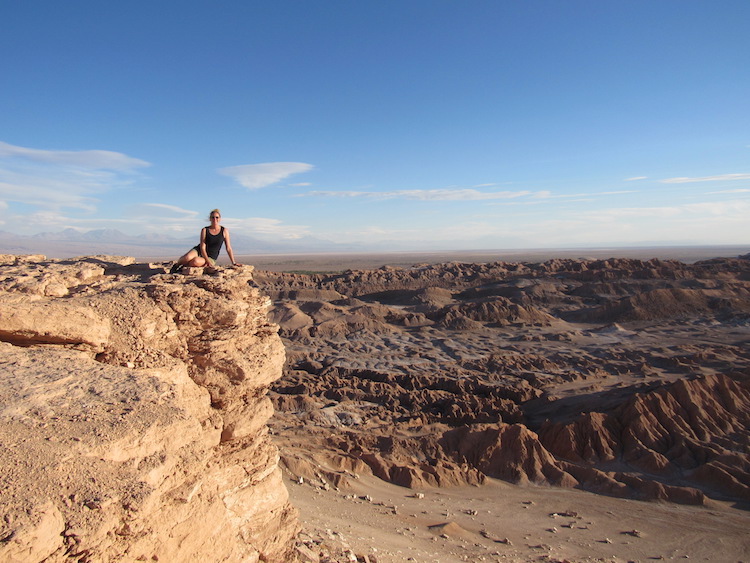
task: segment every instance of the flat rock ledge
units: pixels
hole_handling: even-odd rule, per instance
[[[278,464],[278,450],[268,437],[266,422],[274,411],[266,395],[270,383],[281,376],[285,353],[276,327],[266,317],[269,300],[252,285],[252,266],[226,269],[210,276],[193,269],[185,275],[169,275],[164,264],[138,264],[131,258],[97,256],[51,261],[42,256],[0,255],[0,506],[0,562],[61,561],[292,561],[298,526],[296,510],[290,505]]]

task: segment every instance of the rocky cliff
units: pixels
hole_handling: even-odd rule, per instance
[[[226,270],[214,276],[166,274],[163,265],[134,264],[134,260],[100,256],[61,261],[34,257],[0,256],[0,496],[4,518],[0,523],[0,561],[105,561],[109,560],[214,561],[288,561],[298,527],[278,465],[279,453],[269,438],[266,423],[274,410],[266,394],[269,385],[281,375],[285,352],[276,327],[265,318],[268,299],[252,286],[252,267]]]

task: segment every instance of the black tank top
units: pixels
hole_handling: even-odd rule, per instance
[[[209,257],[215,260],[218,259],[219,254],[224,241],[224,227],[222,226],[219,233],[215,235],[211,234],[208,227],[205,228],[205,240],[206,250]]]

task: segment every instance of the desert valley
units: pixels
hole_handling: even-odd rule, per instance
[[[206,560],[237,561],[646,561],[651,560],[748,561],[750,554],[750,256],[683,261],[664,258],[559,257],[537,261],[439,261],[342,269],[326,273],[243,266],[206,276],[199,268],[169,275],[169,263],[100,256],[64,260],[5,255],[0,276],[0,332],[4,352],[0,420],[2,444],[0,559],[10,561]]]

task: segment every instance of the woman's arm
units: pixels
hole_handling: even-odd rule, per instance
[[[235,260],[231,244],[229,231],[225,226],[224,231],[224,238],[226,250],[231,262],[233,266],[239,265]]]
[[[206,229],[205,227],[201,229],[200,240],[200,253],[208,266],[210,263],[208,257],[206,246]]]

